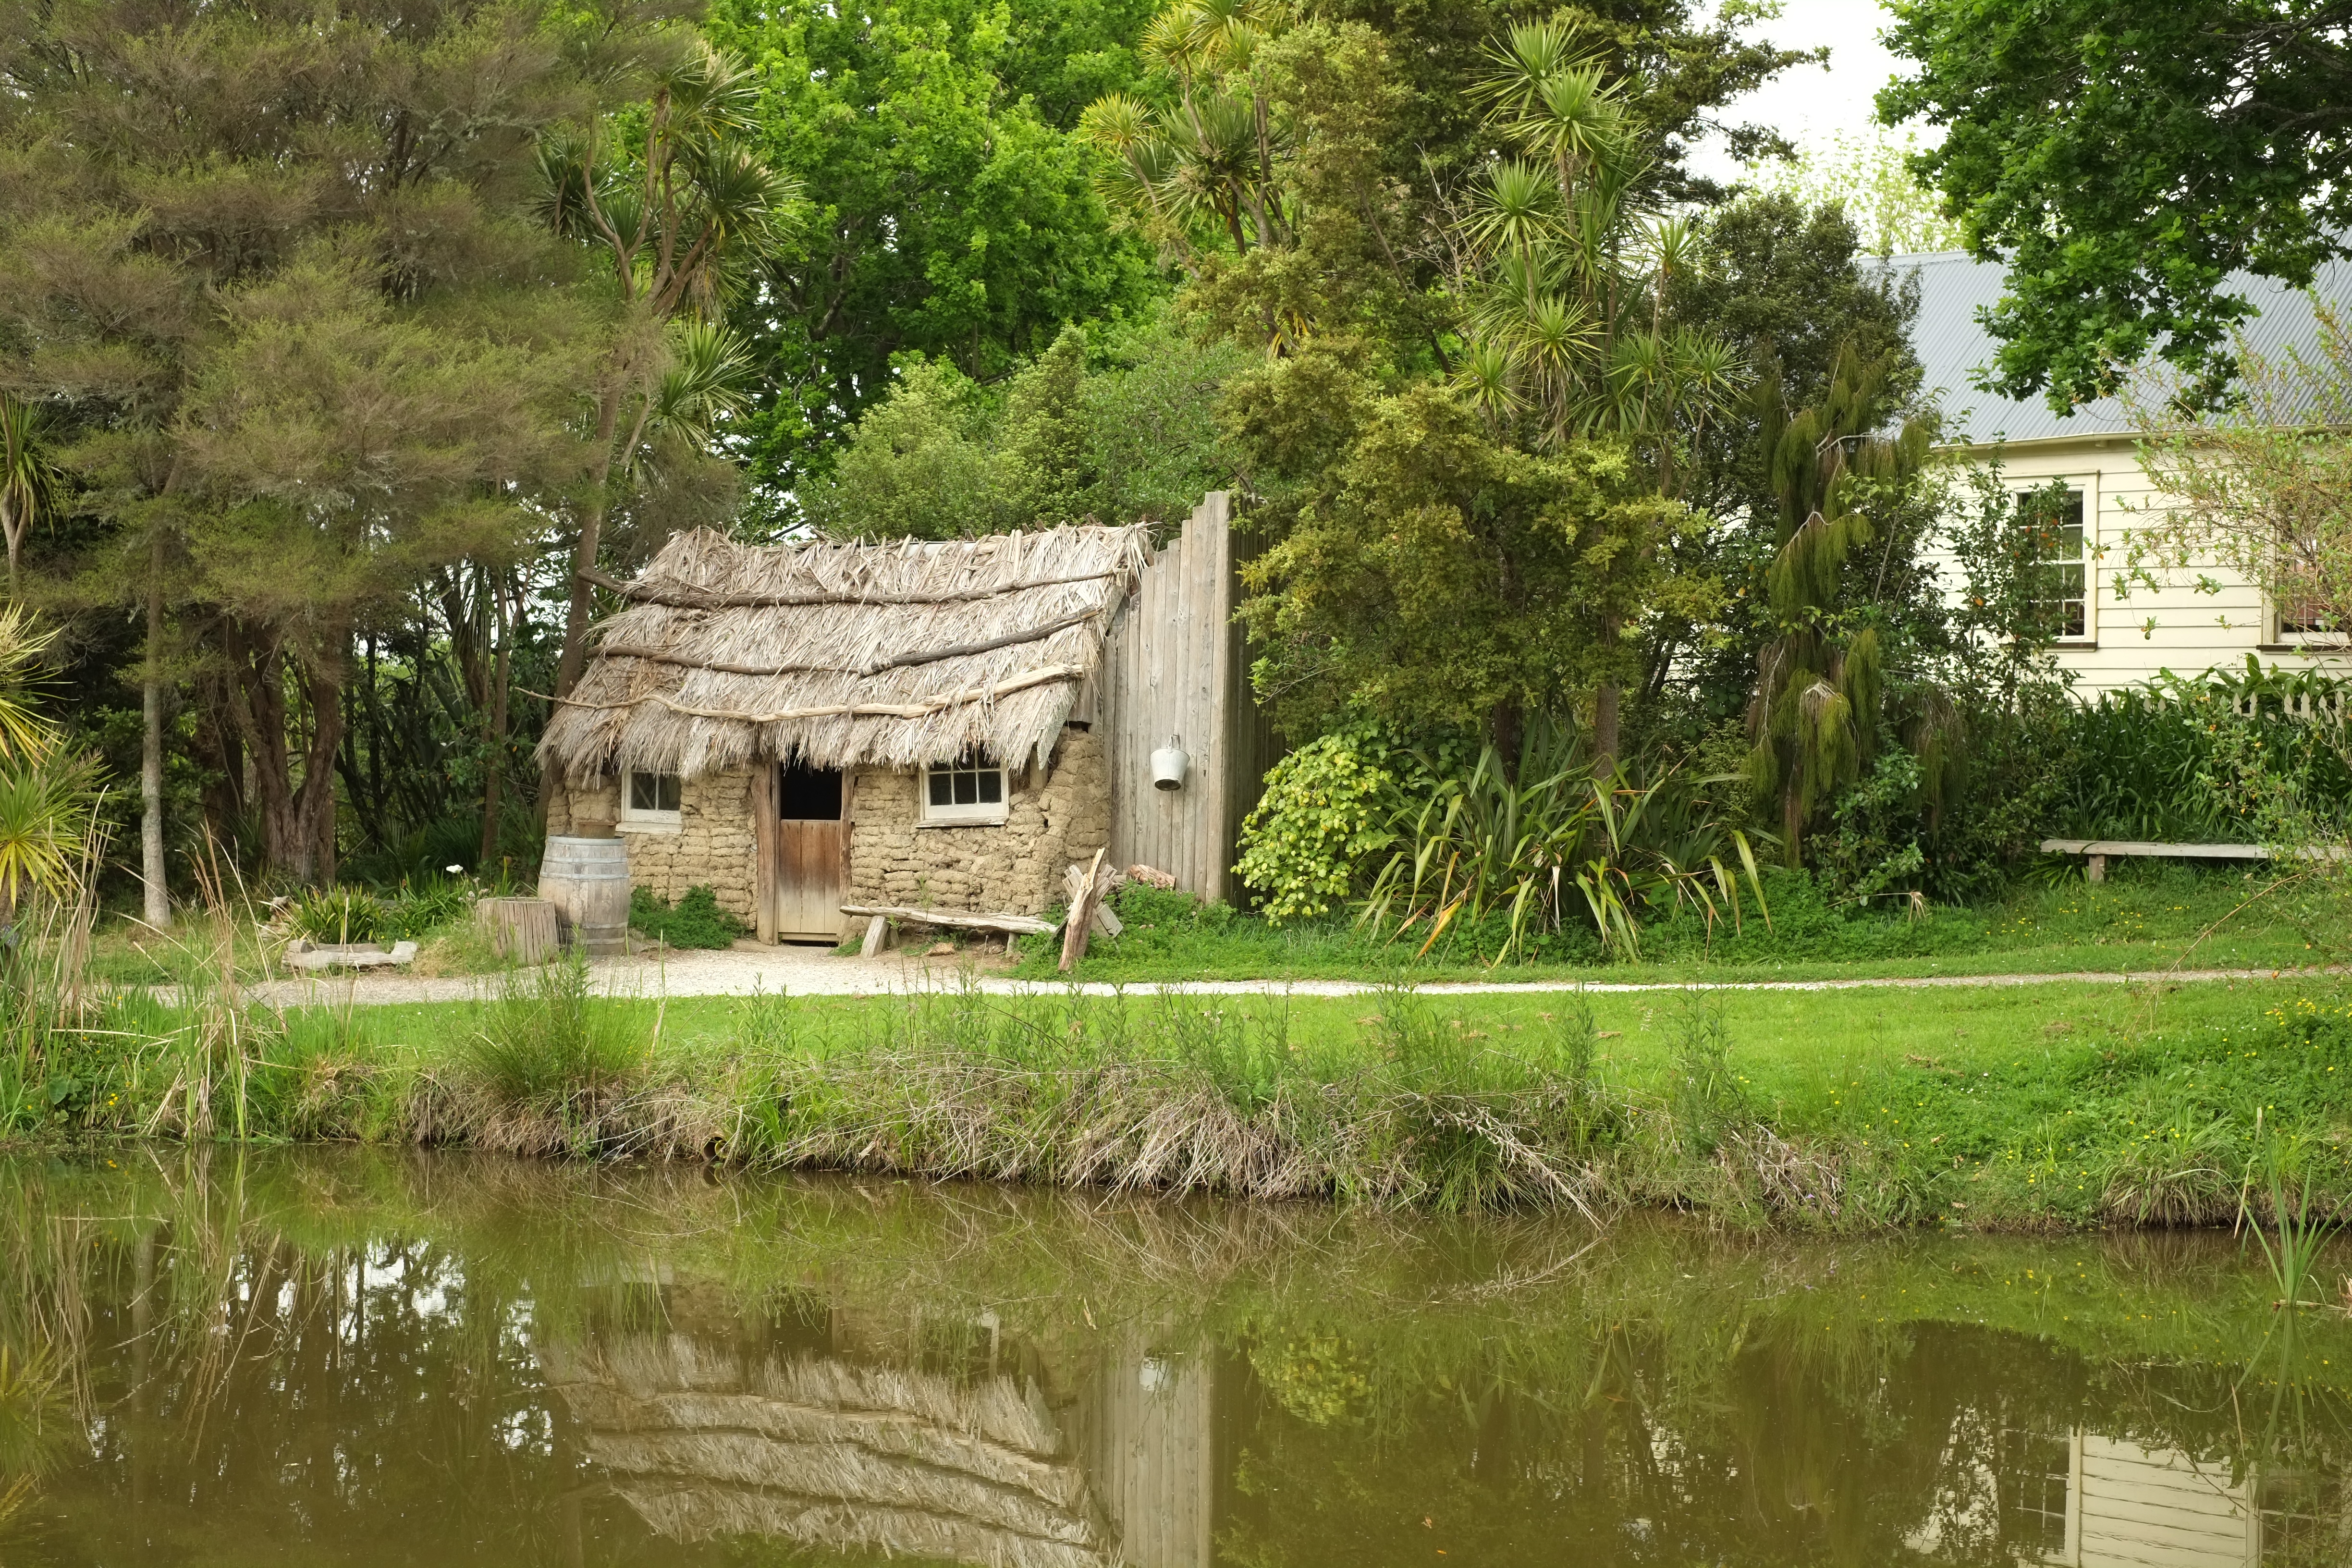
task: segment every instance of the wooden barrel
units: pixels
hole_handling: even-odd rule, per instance
[[[556,909],[560,940],[598,957],[625,952],[631,889],[627,866],[625,839],[551,836],[544,842],[539,895]]]

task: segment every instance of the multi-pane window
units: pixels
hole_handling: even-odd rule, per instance
[[[2273,1473],[2262,1475],[2257,1483],[2260,1542],[2258,1568],[2319,1568],[2344,1563],[2345,1525],[2333,1517],[2321,1479],[2312,1474]]]
[[[622,821],[627,823],[667,825],[679,822],[683,784],[680,774],[631,770],[625,774],[622,800]]]
[[[2068,1496],[2072,1475],[2072,1447],[2066,1436],[2008,1426],[2000,1434],[1996,1479],[2000,1533],[2002,1543],[2021,1557],[2047,1557],[2062,1553],[2066,1546]]]
[[[925,818],[931,821],[998,822],[1005,817],[1005,770],[969,759],[951,765],[927,768],[924,780]]]
[[[2061,491],[2046,489],[2018,496],[2018,517],[2023,545],[2032,563],[2033,603],[2044,617],[2048,634],[2064,641],[2088,637],[2087,565],[2083,492],[2071,489]]]
[[[2276,588],[2275,640],[2283,642],[2340,644],[2346,640],[2344,623],[2314,588],[2315,566],[2319,552],[2316,541],[2304,540],[2284,563]]]

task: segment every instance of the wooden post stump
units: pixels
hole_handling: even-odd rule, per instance
[[[544,962],[558,947],[557,909],[550,901],[530,898],[485,898],[475,904],[475,921],[500,956],[532,964]]]

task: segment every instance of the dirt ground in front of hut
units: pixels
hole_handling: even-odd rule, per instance
[[[745,940],[728,951],[668,950],[591,961],[595,989],[609,995],[749,995],[756,993],[811,995],[865,995],[956,988],[968,974],[979,980],[999,975],[1012,966],[1001,952],[959,952],[951,955],[928,956],[928,950],[889,951],[872,959],[841,954],[826,945],[785,943],[772,947]],[[249,998],[276,1006],[460,1001],[495,996],[504,982],[496,974],[425,978],[380,970],[360,973],[305,976],[264,982],[248,988]]]

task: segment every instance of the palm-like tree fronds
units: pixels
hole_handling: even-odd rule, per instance
[[[748,349],[738,335],[723,323],[688,320],[676,324],[670,333],[671,363],[660,379],[652,400],[649,435],[708,448],[721,420],[743,409],[751,387],[753,367]]]
[[[14,592],[22,542],[35,521],[54,515],[61,489],[60,478],[44,448],[42,411],[35,405],[19,401],[0,391],[0,535],[5,535],[10,586]]]
[[[39,661],[55,641],[55,631],[39,627],[29,614],[17,605],[0,609],[0,763],[21,765],[43,760],[55,749],[58,733],[56,726],[35,710],[24,693]]]
[[[15,759],[0,765],[0,915],[9,920],[27,891],[65,884],[78,868],[90,828],[98,771],[94,758],[53,753],[42,757]]]

